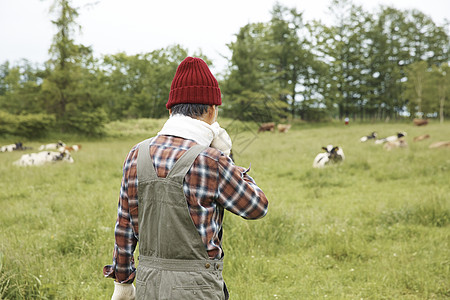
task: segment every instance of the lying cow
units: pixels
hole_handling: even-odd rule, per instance
[[[65,150],[69,151],[70,152],[76,152],[80,150],[82,146],[78,144],[74,144],[76,145],[68,146],[60,147],[58,150],[61,152]]]
[[[61,147],[65,147],[67,145],[64,142],[60,141],[56,142],[58,143],[47,144],[45,145],[41,145],[39,148],[39,150],[57,150],[61,148]]]
[[[10,152],[18,150],[22,150],[33,149],[29,147],[24,147],[22,143],[20,142],[17,143],[8,145],[0,147],[0,152]]]
[[[313,163],[313,167],[316,168],[322,168],[326,165],[341,162],[346,159],[343,151],[342,148],[341,148],[337,146],[333,147],[333,145],[329,145],[326,147],[322,147],[322,149],[326,152],[322,153],[319,153],[315,158]]]
[[[273,122],[269,122],[271,123],[265,123],[261,124],[258,130],[258,134],[260,132],[270,131],[273,132],[275,127],[275,123]]]
[[[291,124],[279,124],[278,123],[277,128],[280,133],[287,133],[291,127]]]
[[[377,133],[376,132],[372,132],[371,135],[361,137],[360,140],[362,142],[366,142],[367,140],[374,139],[377,137]]]
[[[15,148],[17,147],[16,144],[9,144],[11,145],[7,145],[0,147],[0,152],[11,152],[17,149]]]
[[[419,126],[424,126],[428,124],[428,120],[426,119],[418,119],[417,118],[413,119],[413,121],[414,125]]]
[[[391,142],[396,141],[401,138],[405,137],[407,135],[406,132],[400,132],[396,135],[390,136],[385,138],[379,139],[375,141],[375,144],[383,144],[387,142]]]
[[[400,140],[386,142],[383,147],[384,147],[385,150],[389,151],[396,148],[404,148],[408,147],[408,143],[404,140],[402,139],[398,139]]]
[[[424,140],[430,138],[430,135],[428,134],[424,135],[422,135],[420,136],[414,137],[413,141],[416,142]]]
[[[41,151],[41,152],[22,155],[20,159],[14,162],[15,165],[22,166],[32,166],[43,165],[47,163],[51,163],[59,161],[69,162],[70,163],[75,162],[68,151],[58,152],[45,151]]]
[[[435,148],[450,148],[450,141],[439,141],[441,142],[436,142],[430,145],[429,147],[430,149]]]

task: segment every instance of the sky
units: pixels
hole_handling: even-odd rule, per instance
[[[149,52],[177,44],[189,50],[189,56],[200,49],[214,64],[211,68],[215,72],[221,72],[226,68],[227,60],[231,55],[226,45],[234,40],[241,27],[249,23],[258,22],[269,22],[270,12],[276,0],[110,0],[72,0],[72,6],[77,7],[80,15],[76,21],[82,28],[81,34],[76,36],[75,41],[93,48],[95,56],[124,52],[130,55]],[[33,63],[42,63],[49,58],[48,51],[57,28],[49,21],[56,17],[49,14],[49,9],[54,0],[0,0],[0,63],[7,61],[16,63],[25,58]],[[401,9],[417,9],[432,17],[435,23],[442,25],[446,19],[450,19],[450,0],[353,0],[353,3],[361,5],[368,11],[373,11],[381,5],[389,5]],[[328,9],[331,0],[278,0],[279,4],[302,11],[305,21],[316,19],[331,25],[331,17]]]

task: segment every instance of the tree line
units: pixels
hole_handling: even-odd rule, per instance
[[[227,45],[231,52],[228,67],[218,79],[223,96],[223,116],[260,122],[284,119],[298,119],[314,121],[348,117],[363,120],[380,120],[410,117],[439,117],[442,122],[450,113],[447,103],[450,96],[450,80],[449,57],[450,43],[448,24],[438,25],[428,16],[418,10],[404,10],[381,6],[374,12],[369,12],[349,1],[335,1],[330,2],[330,17],[334,20],[331,26],[319,21],[306,22],[301,12],[277,3],[272,8],[270,21],[245,24],[236,34],[234,40]],[[92,48],[75,42],[73,37],[80,28],[76,21],[79,12],[69,0],[55,0],[51,10],[52,22],[57,29],[49,50],[50,58],[42,65],[23,60],[15,65],[7,61],[0,65],[0,134],[21,134],[27,136],[43,135],[48,128],[55,128],[64,132],[77,132],[90,135],[102,135],[105,122],[131,118],[160,118],[168,115],[165,107],[172,79],[179,63],[188,55],[201,57],[211,64],[211,60],[202,53],[191,53],[181,45],[173,45],[146,53],[131,55],[123,53],[94,57]]]

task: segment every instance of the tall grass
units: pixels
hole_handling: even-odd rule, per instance
[[[444,299],[450,298],[450,168],[449,149],[427,149],[431,141],[450,140],[450,126],[432,123],[424,127],[415,127],[409,124],[359,124],[312,127],[296,124],[287,134],[273,133],[257,133],[254,124],[234,123],[235,162],[243,166],[251,165],[250,173],[265,192],[270,202],[268,215],[261,220],[247,221],[226,212],[224,223],[225,277],[232,299]],[[111,124],[108,128],[111,137],[97,141],[82,140],[83,150],[74,154],[75,164],[57,164],[38,167],[19,168],[11,164],[24,153],[0,153],[0,203],[2,210],[0,221],[0,299],[109,299],[113,290],[112,280],[102,278],[102,266],[111,263],[114,238],[113,234],[123,161],[130,147],[158,131],[163,121],[141,121]],[[388,152],[379,145],[359,142],[359,138],[375,130],[381,136],[391,135],[400,130],[407,130],[409,147]],[[327,144],[342,146],[346,156],[344,163],[319,170],[311,168],[314,157]],[[412,137],[427,133],[431,139],[414,143]],[[30,141],[28,145],[37,148],[41,143]],[[80,143],[79,139],[69,140],[65,143]],[[14,142],[2,140],[0,144]]]

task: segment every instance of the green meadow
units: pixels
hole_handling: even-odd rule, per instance
[[[257,134],[257,125],[222,119],[221,125],[228,129],[233,140],[236,164],[247,167],[251,164],[250,174],[269,198],[269,212],[263,219],[248,221],[226,212],[224,222],[225,278],[232,299],[450,299],[450,148],[428,149],[432,142],[450,140],[450,125],[432,122],[422,128],[408,123],[320,124],[314,125],[297,123],[287,133],[267,132]],[[59,138],[21,142],[35,149],[22,152],[0,153],[0,299],[109,299],[113,291],[113,281],[102,277],[102,267],[112,262],[115,223],[123,160],[131,147],[142,140],[157,133],[164,120],[135,120],[135,121],[108,124],[109,137],[98,140],[67,136],[60,138],[68,144],[82,144],[82,150],[73,154],[74,164],[60,163],[36,167],[18,167],[11,164],[24,153],[35,152],[41,143],[56,142]],[[387,151],[372,142],[360,143],[359,138],[373,131],[384,137],[406,130],[408,148]],[[313,158],[328,143],[342,147],[346,157],[344,163],[321,169],[312,169]],[[413,143],[413,137],[429,133],[430,139]],[[0,139],[0,145],[9,144],[17,140]]]

